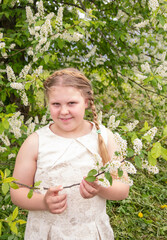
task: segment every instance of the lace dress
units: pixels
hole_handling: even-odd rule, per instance
[[[96,196],[90,199],[84,199],[80,194],[78,186],[66,189],[59,192],[67,192],[67,208],[62,214],[53,214],[47,211],[29,211],[24,240],[114,240],[113,231],[109,222],[109,218],[106,212],[106,200],[98,196]],[[35,181],[42,181],[40,186],[47,187],[60,185],[65,186],[81,182],[83,178],[94,166],[94,154],[98,155],[97,146],[97,135],[95,126],[93,126],[92,130],[89,134],[76,138],[66,138],[56,135],[50,129],[48,125],[36,131],[39,137],[39,148],[37,164],[37,168],[35,176]],[[105,127],[101,126],[102,137],[107,141],[107,132]],[[44,194],[46,190],[40,190],[40,192]]]

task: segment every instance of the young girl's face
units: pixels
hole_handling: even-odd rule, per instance
[[[88,100],[84,97],[78,89],[72,87],[56,86],[49,91],[48,98],[50,113],[53,120],[55,129],[58,133],[63,135],[69,133],[79,133],[81,130],[84,124],[84,120],[85,108],[87,108],[88,104]]]

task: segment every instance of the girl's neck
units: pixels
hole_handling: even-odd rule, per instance
[[[65,138],[76,138],[81,137],[88,134],[92,131],[93,125],[92,123],[86,120],[85,121],[84,119],[83,124],[78,130],[78,128],[72,131],[64,131],[64,132],[59,129],[55,123],[50,124],[50,126],[49,127],[52,132],[57,135]]]

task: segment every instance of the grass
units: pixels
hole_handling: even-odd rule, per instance
[[[107,201],[107,212],[110,218],[111,224],[114,231],[115,237],[116,240],[121,240],[125,239],[132,240],[163,240],[167,239],[167,208],[162,206],[167,204],[167,188],[166,161],[161,161],[159,164],[160,173],[156,175],[148,174],[148,172],[139,170],[133,178],[134,183],[130,190],[130,193],[128,198],[122,201],[117,202],[115,201]],[[137,214],[141,212],[143,215],[142,219]]]

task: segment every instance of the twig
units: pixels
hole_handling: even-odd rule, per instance
[[[33,188],[33,186],[29,186],[25,184],[15,181],[12,181],[12,182],[24,187],[35,190],[40,189],[40,188],[34,186]],[[80,183],[76,183],[71,185],[65,186],[62,188],[65,189],[80,185]],[[99,173],[94,176],[95,177],[97,177],[105,172],[106,171],[103,171]],[[48,190],[50,188],[44,187],[43,188],[44,190]]]

